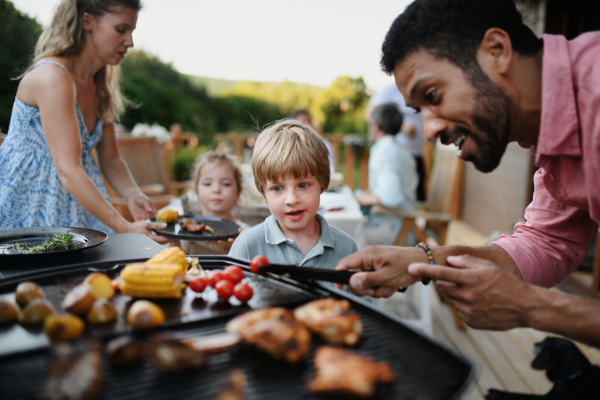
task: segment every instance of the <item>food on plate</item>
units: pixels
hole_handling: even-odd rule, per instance
[[[158,253],[158,254],[146,261],[146,264],[152,264],[150,265],[161,264],[176,264],[180,265],[183,273],[185,274],[189,268],[189,264],[187,260],[185,252],[181,248],[174,246],[176,247],[170,247]]]
[[[47,317],[44,321],[44,329],[49,338],[54,341],[69,341],[78,338],[83,332],[85,325],[82,319],[75,315],[71,314],[61,314],[57,315],[52,315]]]
[[[226,331],[232,333],[237,333],[246,342],[254,345],[260,349],[268,353],[275,358],[284,360],[292,363],[296,363],[302,360],[309,350],[310,342],[310,334],[304,326],[296,322],[291,312],[282,308],[266,308],[243,314],[231,320],[226,326]]]
[[[180,218],[178,222],[181,228],[185,229],[189,232],[202,232],[207,231],[215,236],[216,233],[213,228],[209,226],[194,219]]]
[[[234,285],[242,281],[244,277],[244,273],[242,269],[238,266],[229,266],[224,269],[223,273],[224,279],[228,280],[229,281]]]
[[[86,316],[86,320],[91,324],[102,324],[114,321],[117,316],[117,311],[113,303],[109,299],[105,298],[101,298],[96,300],[92,305]]]
[[[17,320],[19,313],[18,306],[7,300],[0,297],[0,324],[13,322]]]
[[[172,223],[177,221],[179,215],[178,215],[177,211],[169,209],[167,209],[158,214],[157,213],[156,220],[157,222],[168,223]]]
[[[152,302],[145,300],[139,300],[132,304],[127,313],[127,323],[135,329],[149,328],[162,325],[165,321],[165,315],[161,308]]]
[[[108,276],[102,273],[97,272],[89,275],[85,278],[84,283],[89,284],[92,288],[92,292],[96,299],[105,298],[112,298],[114,294],[114,289],[112,285],[111,280]]]
[[[180,342],[191,348],[201,351],[205,354],[215,354],[237,346],[242,341],[239,335],[235,333],[229,333],[225,332],[217,334],[205,336],[193,337],[180,339]]]
[[[124,336],[111,340],[106,346],[106,352],[112,365],[116,365],[131,364],[139,362],[147,355],[146,346],[138,340],[130,336]]]
[[[35,324],[42,323],[45,318],[54,314],[55,312],[54,308],[50,302],[46,299],[42,299],[38,298],[30,302],[21,312],[18,317],[19,322],[23,324]]]
[[[156,369],[162,372],[179,372],[200,367],[205,364],[205,357],[203,352],[192,348],[176,340],[166,339],[159,339],[157,343],[154,343],[153,356],[154,362]]]
[[[241,302],[244,303],[248,302],[252,297],[253,295],[253,291],[249,284],[247,283],[241,282],[236,285],[235,285],[233,293],[236,298]]]
[[[225,301],[229,299],[233,294],[234,288],[233,284],[229,281],[225,279],[222,280],[216,283],[215,288],[217,292],[218,298]]]
[[[315,351],[314,362],[316,374],[308,386],[311,391],[322,394],[335,395],[346,395],[356,397],[373,397],[377,383],[392,383],[395,378],[389,364],[384,362],[376,363],[371,357],[359,355],[353,351],[329,346],[324,346]]]
[[[245,400],[244,391],[246,384],[247,380],[245,375],[243,371],[239,369],[233,369],[223,389],[216,398],[216,400]]]
[[[20,307],[24,307],[28,304],[35,299],[42,298],[45,296],[41,288],[36,284],[32,282],[21,282],[17,287],[15,291],[15,300]]]
[[[102,376],[101,353],[99,345],[95,343],[90,346],[76,348],[76,349],[65,343],[62,343],[54,346],[41,398],[47,399],[92,400],[97,398],[100,392]]]
[[[137,263],[128,265],[120,272],[120,289],[122,293],[133,297],[148,298],[181,298],[181,286],[183,283],[183,272],[180,264],[147,264]]]
[[[96,299],[92,290],[92,286],[86,283],[81,284],[76,286],[67,293],[61,303],[61,307],[68,312],[80,315],[87,313]]]
[[[333,343],[345,344],[351,346],[357,344],[363,329],[361,319],[357,314],[350,310],[350,303],[346,300],[336,300],[332,298],[326,298],[313,301],[298,308],[294,311],[295,318],[313,332],[321,336],[326,340]]]
[[[70,250],[80,243],[73,241],[74,235],[68,232],[64,234],[62,235],[55,234],[52,236],[47,236],[41,244],[42,245],[32,246],[25,244],[14,243],[12,250],[16,253],[26,254],[47,252],[61,250]]]
[[[222,271],[218,270],[212,270],[209,275],[208,282],[211,287],[215,288],[217,283],[222,280],[224,279],[224,277]]]
[[[250,264],[250,268],[252,272],[256,274],[260,272],[259,268],[263,266],[269,266],[270,264],[266,256],[261,255],[257,255],[251,260]]]
[[[200,276],[199,276],[189,281],[188,285],[189,285],[190,289],[197,293],[201,293],[205,290],[207,285],[207,281],[204,277]]]

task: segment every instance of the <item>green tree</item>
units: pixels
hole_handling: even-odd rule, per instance
[[[11,2],[6,0],[0,0],[0,118],[0,128],[3,132],[7,132],[13,105],[19,81],[13,79],[21,74],[31,61],[35,44],[41,32],[41,27],[36,21],[16,10]]]

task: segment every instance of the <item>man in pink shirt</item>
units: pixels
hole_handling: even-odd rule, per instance
[[[483,1],[461,0],[416,0],[393,23],[383,45],[382,68],[388,73],[392,73],[408,105],[422,112],[425,134],[428,139],[458,146],[458,156],[473,163],[477,169],[487,173],[497,167],[508,143],[514,141],[532,150],[537,167],[534,197],[525,214],[526,222],[517,224],[513,236],[502,235],[497,242],[484,247],[448,246],[432,249],[435,265],[429,264],[422,248],[372,247],[341,260],[337,269],[363,269],[352,277],[350,285],[355,294],[389,298],[396,290],[427,277],[437,280],[437,289],[446,294],[462,319],[473,328],[502,330],[526,326],[568,336],[600,347],[600,302],[546,289],[562,281],[577,267],[585,255],[600,220],[600,32],[587,33],[570,42],[561,36],[544,35],[540,40],[522,22],[513,2],[509,0]]]

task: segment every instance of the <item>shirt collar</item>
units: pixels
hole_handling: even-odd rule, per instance
[[[385,135],[375,142],[371,147],[372,148],[382,147],[386,147],[393,143],[395,143],[395,140],[393,135],[385,134]]]
[[[545,155],[550,156],[564,155],[573,156],[581,156],[582,152],[579,137],[579,123],[574,88],[573,75],[567,39],[563,36],[544,34],[543,39],[544,43],[542,67],[542,105],[539,136],[536,144],[533,148],[537,165],[541,157]]]
[[[267,244],[277,245],[286,242],[293,240],[285,237],[279,226],[275,217],[272,215],[265,219],[265,239]],[[325,247],[335,248],[335,238],[332,229],[324,218],[320,214],[316,214],[316,217],[320,224],[321,230],[320,242]]]

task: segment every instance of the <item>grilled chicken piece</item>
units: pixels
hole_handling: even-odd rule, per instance
[[[246,342],[254,345],[260,349],[268,353],[275,358],[284,360],[291,363],[296,363],[302,360],[309,350],[310,344],[310,334],[304,326],[295,321],[292,313],[286,309],[280,308],[267,308],[249,312],[235,318],[228,323],[226,327],[227,332],[236,333]]]
[[[183,338],[178,341],[191,348],[202,352],[205,354],[215,354],[236,347],[242,341],[239,335],[235,333],[221,333],[217,334],[204,336]]]
[[[377,383],[393,383],[394,375],[388,363],[377,363],[370,357],[360,355],[352,351],[329,346],[323,346],[316,351],[314,361],[316,376],[308,385],[311,391],[323,394],[335,394],[359,397],[373,397]]]
[[[111,364],[116,365],[129,364],[139,362],[147,355],[147,351],[145,347],[141,342],[130,336],[123,336],[112,340],[106,345],[106,353],[108,354]]]
[[[98,397],[100,391],[102,375],[100,346],[96,343],[92,345],[84,348],[75,349],[69,345],[63,344],[54,346],[50,362],[49,371],[44,387],[44,391],[41,397],[50,400],[63,400],[94,399]]]
[[[153,345],[153,356],[156,369],[162,372],[179,372],[203,366],[205,363],[205,357],[202,352],[189,347],[182,343],[176,340],[164,339],[157,339]]]
[[[215,400],[245,400],[244,394],[244,390],[246,385],[246,377],[243,371],[237,369],[233,369],[229,377],[228,381],[224,389],[218,395]]]
[[[360,317],[355,313],[350,310],[350,303],[345,300],[337,300],[330,298],[326,298],[311,302],[296,309],[294,313],[296,320],[302,323],[313,332],[323,337],[326,341],[339,344],[354,345],[358,342],[363,329]]]

